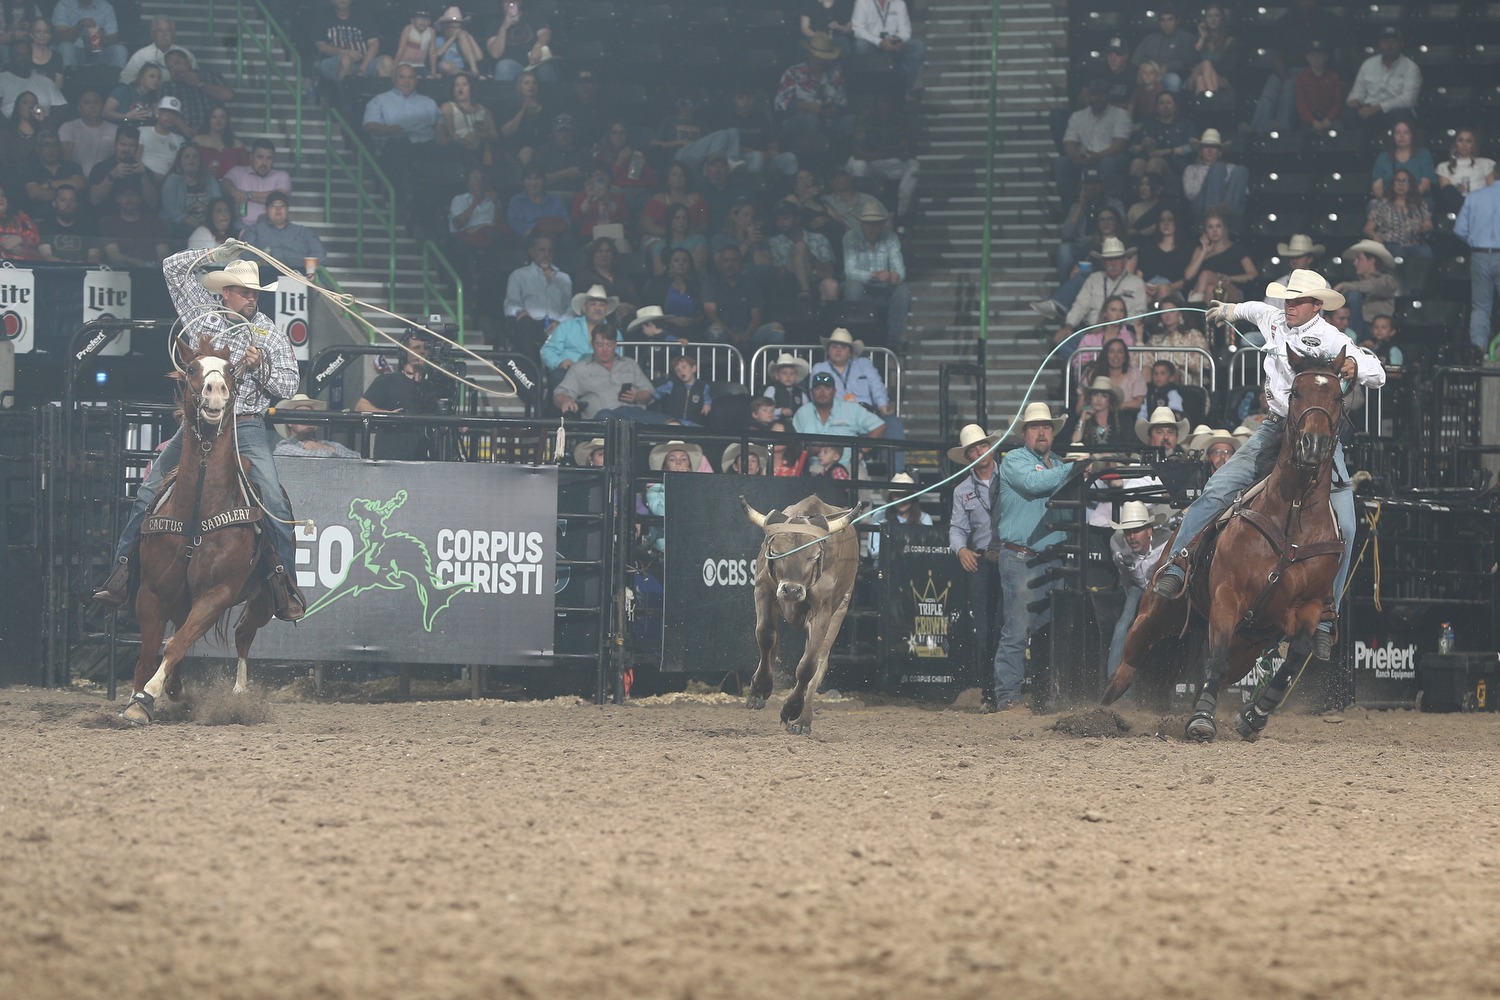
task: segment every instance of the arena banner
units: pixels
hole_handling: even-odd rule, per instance
[[[276,300],[274,322],[292,344],[296,358],[300,361],[310,360],[309,314],[308,293],[305,286],[300,283],[287,280],[279,280],[270,285]]]
[[[738,499],[742,495],[761,513],[789,506],[815,492],[827,503],[847,507],[856,503],[855,491],[840,481],[690,473],[665,473],[666,501],[666,557],[662,671],[724,674],[733,669],[748,677],[759,661],[755,639],[754,562],[765,534],[745,518]],[[801,645],[783,642],[781,660],[788,671],[796,664],[787,657]]]
[[[886,526],[881,542],[881,634],[886,660],[887,679],[898,684],[937,693],[950,693],[965,681],[965,657],[969,638],[966,613],[966,582],[961,565],[949,548],[947,528],[914,524]]]
[[[277,467],[298,518],[312,518],[315,526],[297,528],[297,580],[309,600],[308,613],[296,626],[274,621],[257,636],[252,659],[543,666],[552,652],[557,531],[557,468],[516,465],[385,462],[295,458],[278,459]],[[199,643],[194,655],[223,657],[227,651]]]
[[[0,269],[0,337],[12,343],[16,354],[31,352],[35,346],[35,309],[36,299],[34,271],[6,266]]]
[[[115,271],[103,269],[94,269],[83,271],[83,302],[82,325],[96,320],[119,319],[132,319],[132,280],[128,271]],[[98,353],[102,355],[124,355],[129,353],[131,339],[130,330],[123,330]]]

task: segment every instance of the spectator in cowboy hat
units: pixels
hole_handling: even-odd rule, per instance
[[[1159,406],[1145,419],[1138,418],[1135,423],[1136,435],[1141,442],[1151,448],[1161,449],[1168,454],[1176,453],[1180,447],[1180,443],[1188,438],[1190,425],[1188,420],[1180,417],[1169,406]]]
[[[968,424],[961,429],[958,444],[946,452],[949,461],[959,467],[969,466],[968,473],[954,489],[949,524],[949,545],[965,574],[966,603],[974,638],[972,667],[981,682],[981,712],[995,711],[991,641],[994,631],[996,604],[1000,591],[996,557],[990,552],[994,528],[992,512],[998,507],[999,480],[996,471],[996,447],[1000,440],[1000,434],[990,434],[977,424]]]
[[[1122,657],[1124,640],[1136,617],[1140,601],[1155,566],[1171,537],[1171,531],[1164,526],[1165,516],[1161,513],[1154,514],[1141,501],[1127,501],[1122,507],[1119,522],[1109,522],[1115,531],[1110,541],[1111,556],[1118,573],[1124,596],[1122,611],[1114,627],[1108,653],[1106,671],[1111,678]]]
[[[742,447],[740,443],[736,442],[727,446],[723,452],[720,467],[722,472],[758,476],[768,475],[770,466],[770,451],[767,446],[751,442],[745,454],[745,462],[741,462]]]
[[[1311,268],[1316,258],[1324,255],[1325,249],[1324,245],[1314,243],[1307,234],[1293,234],[1288,242],[1277,244],[1277,253],[1283,266],[1287,268],[1286,274],[1276,280],[1284,284],[1290,277],[1292,271]],[[1280,308],[1284,306],[1284,300],[1275,300],[1267,298],[1265,303]]]
[[[812,373],[826,372],[834,377],[838,399],[857,404],[882,417],[887,428],[885,437],[889,440],[904,440],[904,425],[891,406],[886,385],[870,359],[864,355],[865,347],[863,341],[854,338],[846,328],[836,328],[829,337],[822,339],[826,358],[812,366]],[[901,453],[896,453],[898,461],[894,471],[901,471]]]
[[[777,419],[790,421],[799,409],[810,400],[807,383],[811,370],[810,362],[784,352],[775,359],[768,371],[771,380],[761,394],[773,401]]]
[[[593,438],[577,445],[573,452],[573,457],[576,467],[599,467],[605,465],[606,453],[606,444],[603,438]]]
[[[852,302],[866,301],[885,306],[887,310],[886,346],[900,354],[906,351],[905,333],[911,302],[911,292],[899,239],[887,226],[889,215],[881,204],[870,204],[860,211],[858,230],[847,231],[843,238],[844,273],[844,300]]]
[[[637,334],[649,341],[660,340],[666,336],[665,314],[661,306],[652,305],[640,308],[626,330],[629,334]],[[689,337],[679,336],[675,338],[681,346],[687,346],[691,341]]]
[[[1244,215],[1248,193],[1249,171],[1244,165],[1223,162],[1222,155],[1228,144],[1216,129],[1208,128],[1192,143],[1198,151],[1198,160],[1184,168],[1182,179],[1183,195],[1191,205],[1195,218],[1202,221],[1214,210],[1224,211],[1237,220]]]
[[[1090,447],[1130,443],[1130,439],[1126,417],[1121,408],[1124,401],[1124,390],[1105,374],[1092,379],[1087,388],[1085,404],[1077,414],[1071,434],[1067,435],[1072,445]]]
[[[1200,452],[1205,463],[1214,471],[1221,467],[1240,446],[1241,440],[1225,429],[1213,429],[1194,436],[1187,446],[1187,450]]]
[[[282,437],[273,450],[273,455],[277,457],[292,457],[358,459],[359,453],[336,442],[318,441],[319,425],[294,423],[290,411],[326,410],[327,402],[312,398],[303,393],[298,393],[276,405],[276,411],[288,419],[275,425],[275,429]]]
[[[995,704],[999,711],[1027,710],[1020,691],[1025,671],[1025,651],[1028,638],[1052,619],[1047,595],[1057,584],[1058,558],[1046,552],[1068,537],[1057,525],[1071,514],[1061,510],[1048,510],[1047,502],[1076,467],[1051,450],[1054,436],[1067,417],[1054,418],[1047,403],[1028,403],[1020,419],[1020,439],[999,464],[999,498],[992,511],[994,530],[991,546],[997,553],[1005,616],[994,660]]]
[[[1120,239],[1111,237],[1104,240],[1100,250],[1089,255],[1097,265],[1084,282],[1063,323],[1054,336],[1054,341],[1060,344],[1080,328],[1093,325],[1108,300],[1116,296],[1124,301],[1127,316],[1139,315],[1147,309],[1146,287],[1143,278],[1127,270],[1128,260],[1134,253],[1134,248],[1127,248]]]
[[[869,526],[881,529],[868,534],[868,553],[871,558],[878,558],[882,538],[887,526],[914,524],[929,526],[934,525],[931,516],[920,508],[920,491],[915,489],[915,482],[909,474],[901,471],[892,477],[887,494],[887,502],[893,506],[877,508],[869,519]]]
[[[1341,256],[1353,262],[1356,278],[1351,281],[1340,282],[1333,287],[1343,294],[1350,311],[1349,330],[1353,332],[1352,339],[1357,342],[1370,338],[1371,324],[1377,315],[1393,315],[1399,285],[1394,273],[1395,259],[1385,245],[1373,239],[1362,239],[1345,250]]]
[[[781,128],[785,144],[800,157],[824,153],[828,149],[830,136],[844,144],[852,137],[856,117],[848,112],[848,100],[840,64],[840,50],[825,33],[814,33],[801,44],[808,57],[803,62],[789,66],[779,81],[774,100],[774,109],[784,116]]]
[[[652,471],[661,471],[687,473],[710,471],[700,446],[679,440],[670,440],[654,447],[649,455],[648,461]],[[649,513],[659,518],[665,518],[665,484],[658,482],[647,486],[645,494],[645,507]],[[648,530],[647,541],[656,551],[664,553],[665,549],[664,525],[654,525]]]
[[[604,325],[609,324],[619,304],[618,297],[609,296],[602,285],[593,285],[586,291],[573,295],[570,305],[572,314],[553,329],[542,346],[540,356],[552,386],[560,384],[568,368],[592,355],[592,331]]]

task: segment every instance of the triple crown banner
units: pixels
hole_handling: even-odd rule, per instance
[[[881,611],[888,675],[901,684],[951,686],[966,680],[965,660],[971,632],[965,616],[967,605],[966,576],[956,556],[950,551],[946,527],[914,525],[887,525],[881,544],[882,591]]]
[[[384,462],[293,457],[276,460],[278,471],[298,518],[313,518],[314,530],[296,529],[298,582],[309,602],[307,615],[295,626],[274,621],[257,635],[251,659],[544,666],[553,649],[557,474],[556,467]],[[200,642],[193,653],[203,656],[233,656],[232,642],[227,651]]]
[[[754,563],[765,534],[747,520],[738,501],[741,494],[761,513],[784,508],[815,492],[827,503],[847,508],[857,501],[853,490],[836,480],[680,473],[663,473],[666,490],[666,557],[662,670],[700,672],[754,671],[759,654],[755,638]],[[796,637],[784,637],[779,656],[786,669],[792,669],[803,643]]]

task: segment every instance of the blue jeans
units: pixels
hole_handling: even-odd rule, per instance
[[[104,46],[98,51],[93,51],[81,38],[70,43],[61,43],[55,47],[60,54],[65,68],[80,66],[95,66],[108,65],[122,70],[128,62],[128,51],[124,45],[118,43]]]
[[[886,283],[847,281],[844,285],[844,300],[852,302],[873,302],[887,307],[887,332],[885,346],[894,349],[903,343],[912,298],[909,284],[903,281],[893,286]]]
[[[799,111],[788,116],[781,125],[782,136],[786,145],[796,152],[817,152],[827,149],[829,136],[847,141],[853,135],[856,119],[851,113],[828,117],[804,111]]]
[[[597,411],[587,416],[587,420],[602,420],[610,418],[632,420],[638,422],[654,424],[668,424],[672,419],[665,414],[639,406],[627,405],[622,406]]]
[[[319,73],[322,78],[331,81],[338,81],[341,59],[336,56],[330,56],[319,61],[318,66]],[[351,71],[351,75],[356,76],[363,75],[367,79],[375,79],[379,77],[378,68],[380,60],[373,57],[362,75],[359,70],[357,60]]]
[[[1500,253],[1472,251],[1470,269],[1471,277],[1471,315],[1469,333],[1471,342],[1482,350],[1487,347],[1494,331],[1493,318],[1495,303],[1500,286]]]
[[[994,660],[996,704],[1001,707],[1021,700],[1021,689],[1025,674],[1025,653],[1028,637],[1051,621],[1050,603],[1046,603],[1048,593],[1059,584],[1056,578],[1043,579],[1057,564],[1056,560],[1034,562],[1035,557],[1001,548],[999,552],[999,574],[1004,603],[1003,612],[1004,616]],[[1044,605],[1033,611],[1030,606],[1040,602]]]
[[[512,59],[501,59],[495,64],[494,79],[501,81],[515,81],[525,70],[525,64]],[[550,61],[540,64],[532,71],[541,83],[554,83],[558,81],[558,74],[554,64]]]
[[[795,154],[791,152],[781,152],[770,158],[765,151],[741,151],[746,161],[746,171],[750,174],[760,174],[769,167],[771,171],[790,177],[795,176],[798,170],[798,162]]]
[[[688,171],[690,177],[697,177],[702,171],[703,166],[711,159],[722,156],[729,160],[740,160],[740,136],[738,128],[729,128],[705,133],[698,139],[679,149],[674,156],[675,161],[683,165]]]
[[[291,520],[292,512],[284,499],[263,421],[259,416],[237,420],[239,455],[249,461],[249,478],[260,493],[262,502],[274,519]],[[148,475],[139,488],[132,510],[116,549],[116,559],[128,554],[137,542],[148,508],[157,495],[165,476],[178,466],[181,455],[182,429],[177,432],[154,461]],[[278,559],[289,573],[295,570],[295,545],[291,525],[264,517],[260,523],[271,531]],[[196,488],[196,482],[189,484],[184,479],[184,485]],[[217,512],[203,511],[207,515]]]
[[[780,344],[785,342],[786,334],[784,327],[779,323],[773,322],[759,325],[748,341],[756,347],[772,344]],[[706,338],[716,343],[722,343],[726,342],[723,328],[714,324],[706,332]]]
[[[898,67],[908,92],[913,88],[920,74],[924,58],[925,46],[922,40],[913,37],[906,40],[897,51],[889,53]],[[856,53],[863,56],[880,54],[884,51],[879,46],[860,39],[855,39],[854,44]]]
[[[1295,108],[1295,94],[1294,77],[1289,75],[1285,80],[1273,73],[1266,80],[1251,118],[1251,130],[1263,137],[1273,131],[1287,133],[1291,130]]]
[[[1123,646],[1129,630],[1135,620],[1143,593],[1143,589],[1126,583],[1124,590],[1124,604],[1120,616],[1115,625],[1110,643],[1106,668],[1108,678],[1112,678],[1123,656]]]
[[[1267,418],[1251,437],[1209,480],[1202,493],[1186,510],[1175,541],[1176,552],[1180,552],[1233,501],[1234,497],[1257,482],[1256,469],[1260,455],[1270,448],[1272,458],[1280,450],[1285,420]],[[1335,449],[1331,503],[1344,545],[1333,590],[1336,603],[1342,594],[1352,558],[1356,531],[1354,498],[1340,442]]]

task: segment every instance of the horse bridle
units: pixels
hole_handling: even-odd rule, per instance
[[[1288,433],[1302,434],[1307,416],[1321,412],[1328,418],[1332,435],[1337,438],[1342,418],[1342,401],[1339,405],[1340,414],[1337,418],[1327,407],[1316,405],[1308,406],[1301,411],[1294,427],[1290,418],[1290,398],[1296,391],[1297,381],[1305,377],[1318,376],[1335,379],[1340,382],[1340,400],[1342,400],[1342,382],[1338,374],[1317,370],[1297,372],[1293,375],[1288,404]],[[1305,464],[1297,460],[1294,448],[1291,458],[1292,464],[1305,473],[1317,469],[1322,463],[1311,465]]]

